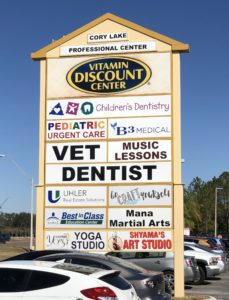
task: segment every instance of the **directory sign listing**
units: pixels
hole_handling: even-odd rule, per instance
[[[126,184],[124,185],[94,186],[48,186],[45,191],[46,207],[52,206],[53,207],[82,207],[80,206],[88,207],[101,207],[106,206],[113,207],[131,207],[158,206],[156,207],[165,206],[172,206],[173,191],[171,185],[151,185],[153,184],[145,185],[134,185]]]
[[[123,117],[130,116],[128,117],[139,116],[137,117],[152,116],[171,115],[171,95],[153,95],[148,96],[133,96],[119,97],[117,96],[113,97],[79,98],[67,99],[47,100],[47,110],[46,114],[47,120],[53,120],[57,119],[61,120],[66,119],[77,119]]]
[[[69,187],[61,186],[47,186],[45,193],[45,206],[48,207],[50,206],[55,207],[63,206],[70,207],[79,207],[83,206],[85,207],[89,206],[90,207],[107,206],[107,188],[104,186],[82,186],[76,185],[78,186],[67,186]]]
[[[60,58],[48,60],[46,116],[45,215],[44,225],[45,229],[45,249],[64,249],[102,251],[150,251],[159,250],[168,251],[172,249],[173,211],[172,166],[172,128],[170,54],[156,52],[156,41],[136,42],[128,41],[128,31],[121,33],[88,34],[88,45],[71,45],[60,47]],[[134,52],[124,56],[121,52]],[[106,54],[103,56],[95,56],[102,53]]]
[[[48,249],[73,250],[86,251],[88,250],[98,252],[123,251],[171,251],[173,246],[172,243],[172,232],[167,230],[131,230],[119,231],[94,230],[80,230],[76,230],[52,231],[46,231],[45,238],[45,248]]]

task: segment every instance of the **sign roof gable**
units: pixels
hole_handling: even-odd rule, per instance
[[[31,54],[31,58],[35,60],[45,59],[48,52],[60,46],[70,40],[101,23],[107,20],[110,20],[115,22],[146,35],[160,41],[165,43],[171,46],[172,52],[189,52],[189,45],[185,44],[173,39],[143,27],[132,22],[114,15],[109,13],[107,13],[102,16],[98,18],[70,33],[57,40],[37,51]]]

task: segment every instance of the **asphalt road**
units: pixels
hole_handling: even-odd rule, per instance
[[[229,263],[227,263],[225,272],[220,274],[217,276],[212,278],[205,281],[205,284],[197,286],[193,285],[189,285],[185,287],[185,292],[186,294],[201,295],[208,295],[214,297],[218,300],[229,300]]]

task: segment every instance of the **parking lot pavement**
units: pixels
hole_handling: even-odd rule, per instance
[[[227,263],[226,270],[225,272],[217,276],[210,279],[206,280],[205,284],[201,285],[189,285],[185,287],[185,293],[188,294],[208,295],[214,297],[218,300],[229,300],[229,263]]]

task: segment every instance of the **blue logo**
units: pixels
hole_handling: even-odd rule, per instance
[[[129,127],[122,126],[118,126],[117,122],[113,123],[115,124],[110,124],[110,125],[114,131],[115,131],[116,135],[120,136],[121,135],[125,135],[135,133],[135,127],[133,126],[127,126]]]
[[[60,103],[56,104],[58,105],[55,105],[49,114],[52,115],[60,115],[58,116],[63,115],[64,115],[64,112],[63,111]]]
[[[60,192],[58,189],[55,193],[55,195],[53,198],[53,191],[48,191],[48,199],[50,203],[56,203],[60,200],[61,196],[60,198]]]

